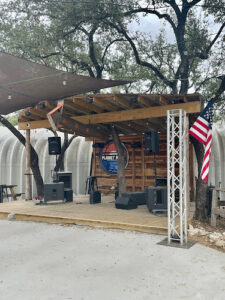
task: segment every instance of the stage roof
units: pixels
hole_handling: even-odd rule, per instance
[[[46,100],[51,101],[58,100],[71,96],[82,94],[92,91],[97,91],[101,89],[125,84],[129,81],[96,79],[91,77],[78,75],[62,71],[39,64],[2,52],[0,52],[0,103],[1,107],[0,114],[4,115],[28,107],[33,107],[41,101]]]
[[[115,126],[120,134],[125,135],[139,135],[150,130],[154,130],[162,132],[166,132],[167,128],[166,118],[167,114],[167,110],[176,109],[183,109],[189,114],[200,113],[200,103],[201,95],[197,94],[179,95],[166,94],[162,95],[154,94],[96,94],[92,95],[83,95],[71,97],[64,99],[63,108],[63,122],[58,130],[87,137],[97,137],[101,134],[103,139],[111,135],[110,125]],[[51,101],[39,102],[34,108],[28,108],[20,112],[19,119],[19,129],[52,128],[47,118],[47,114],[57,106]]]

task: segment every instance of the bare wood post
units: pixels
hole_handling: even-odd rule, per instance
[[[217,216],[214,210],[217,208],[217,190],[215,189],[213,189],[212,194],[212,201],[211,216],[211,226],[215,226],[214,227],[216,226],[216,222]]]
[[[31,173],[30,175],[31,170],[30,169],[31,163],[30,140],[30,129],[26,129],[26,171],[25,175],[26,175],[25,199],[26,200],[30,200],[32,199],[31,194]]]

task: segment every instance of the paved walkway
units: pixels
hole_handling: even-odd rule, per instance
[[[0,300],[64,300],[68,299],[81,300],[149,300],[160,299],[167,300],[186,299],[219,300],[225,299],[225,255],[212,249],[197,244],[188,250],[158,245],[156,243],[162,240],[162,236],[124,231],[96,229],[78,226],[69,227],[52,224],[29,222],[0,220]]]

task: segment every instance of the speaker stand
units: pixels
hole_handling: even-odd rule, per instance
[[[155,182],[155,186],[156,186],[157,172],[157,165],[156,156],[156,152],[154,152],[154,172]]]

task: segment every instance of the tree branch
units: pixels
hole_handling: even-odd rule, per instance
[[[63,56],[67,58],[72,64],[77,64],[82,70],[87,71],[88,71],[88,72],[90,76],[91,77],[95,78],[95,75],[91,68],[88,64],[89,63],[83,62],[85,61],[80,61],[76,59],[72,58],[67,54],[63,54]]]
[[[225,21],[221,26],[215,37],[211,42],[209,45],[206,49],[206,53],[208,54],[210,50],[215,43],[218,38],[223,30],[225,26]]]
[[[93,37],[95,32],[98,29],[96,28],[98,27],[94,26],[91,31],[90,31],[88,35],[89,43],[89,56],[96,70],[97,79],[102,77],[102,71],[103,69],[99,64],[97,60],[95,50]]]
[[[59,52],[54,52],[41,56],[35,56],[42,59],[50,58],[48,57],[56,56],[62,54]]]
[[[224,75],[219,79],[221,79],[221,83],[217,91],[215,92],[216,98],[217,99],[224,93],[225,89],[225,75]]]
[[[206,59],[208,59],[208,56],[209,52],[219,37],[225,26],[225,21],[221,26],[219,30],[214,38],[210,43],[209,45],[204,52],[198,52],[192,55],[189,55],[188,58],[191,59],[197,57],[203,60]]]
[[[118,33],[122,34],[130,44],[133,50],[135,58],[137,64],[144,66],[153,70],[156,75],[168,86],[172,89],[173,89],[173,82],[168,80],[160,71],[159,69],[152,64],[148,62],[143,61],[140,59],[138,51],[133,41],[124,29],[125,28],[120,27],[113,23],[109,22],[108,23],[109,25],[114,28],[118,31]]]
[[[121,38],[122,39],[117,38],[119,39],[116,39],[112,41],[106,46],[101,59],[101,60],[103,64],[104,60],[106,54],[108,50],[111,46],[112,44],[116,42],[125,41],[125,40]]]
[[[173,21],[168,14],[162,14],[155,10],[146,8],[137,8],[139,9],[134,9],[124,13],[124,16],[130,16],[130,15],[142,12],[148,14],[153,14],[155,15],[160,19],[164,18],[163,19],[167,20],[172,27],[174,31],[176,30],[176,26]]]

